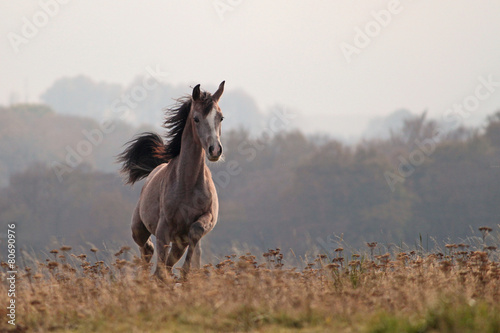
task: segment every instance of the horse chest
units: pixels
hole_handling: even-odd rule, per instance
[[[200,216],[207,213],[212,212],[213,204],[213,195],[209,190],[201,188],[191,191],[182,191],[176,190],[176,199],[168,201],[165,207],[167,219],[177,220],[190,221],[196,220]]]

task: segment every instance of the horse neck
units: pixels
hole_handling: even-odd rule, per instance
[[[181,147],[177,167],[177,173],[178,179],[181,179],[182,186],[188,191],[194,189],[197,184],[202,184],[205,176],[205,158],[203,149],[199,140],[195,139],[195,133],[190,120],[187,120],[182,136]]]

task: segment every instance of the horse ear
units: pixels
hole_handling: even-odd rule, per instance
[[[199,84],[195,86],[192,93],[192,97],[194,101],[198,101],[200,98],[201,93],[200,92],[200,84]]]
[[[223,91],[224,91],[224,87],[225,81],[222,81],[219,86],[218,90],[213,94],[213,98],[217,103],[218,101],[222,95]]]

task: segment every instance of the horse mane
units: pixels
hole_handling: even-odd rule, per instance
[[[132,184],[146,177],[159,165],[163,163],[167,163],[180,154],[183,131],[191,109],[192,99],[190,95],[177,100],[177,104],[170,108],[166,109],[166,115],[163,127],[167,129],[166,142],[156,133],[148,132],[142,133],[137,136],[126,144],[127,146],[123,152],[117,156],[117,162],[122,163],[121,172],[127,176],[126,182]],[[211,94],[204,91],[200,93],[200,100],[203,106],[202,111],[205,117],[211,110],[214,102]]]
[[[169,161],[180,154],[182,139],[182,135],[190,112],[192,101],[191,96],[186,96],[178,99],[176,104],[172,107],[165,109],[165,120],[163,126],[167,131],[165,137],[166,141],[165,148],[157,152],[157,157]],[[203,90],[200,95],[200,99],[203,104],[203,114],[207,115],[213,107],[214,102],[211,94]]]

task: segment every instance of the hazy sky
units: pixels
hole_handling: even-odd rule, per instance
[[[400,108],[407,108],[416,113],[427,108],[432,116],[438,118],[455,103],[462,103],[467,96],[474,95],[479,75],[500,82],[500,1],[423,0],[379,1],[266,1],[262,0],[152,1],[71,1],[54,7],[55,0],[38,1],[2,1],[0,5],[0,104],[8,104],[12,93],[18,93],[22,100],[37,101],[41,93],[60,77],[84,74],[95,80],[128,84],[138,75],[145,75],[147,66],[160,68],[169,73],[165,80],[174,84],[184,84],[188,93],[190,84],[215,85],[225,79],[227,89],[242,88],[254,97],[263,111],[276,104],[286,105],[300,113],[299,123],[310,131],[315,129],[349,136],[360,132],[370,118],[386,115]],[[490,113],[500,108],[500,86],[474,108],[474,115]],[[24,38],[23,32],[31,22],[42,26],[19,45],[17,54],[11,41],[14,35]],[[358,36],[358,54],[353,53],[348,62],[340,46],[349,44],[356,48],[355,37],[368,28],[369,42]],[[54,15],[43,14],[41,3],[49,3]],[[383,23],[377,23],[372,12],[381,12],[379,19]],[[225,110],[227,115],[238,110]]]

